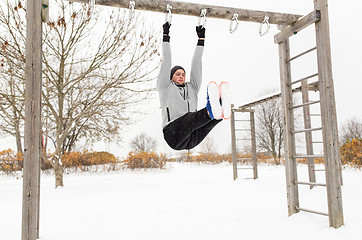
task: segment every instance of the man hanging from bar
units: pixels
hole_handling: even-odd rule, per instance
[[[197,45],[193,56],[189,82],[186,82],[186,76],[185,69],[180,66],[175,66],[171,68],[171,53],[169,32],[171,24],[167,21],[163,26],[162,61],[161,67],[157,83],[157,88],[159,95],[162,112],[162,122],[164,138],[170,147],[175,150],[191,149],[197,146],[222,119],[229,119],[231,115],[231,91],[230,86],[227,82],[223,82],[219,85],[214,81],[210,82],[207,87],[207,102],[206,107],[198,111],[197,110],[198,95],[202,81],[202,57],[205,39],[205,28],[201,25],[196,27],[198,39]]]

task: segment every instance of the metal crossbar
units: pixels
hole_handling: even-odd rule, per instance
[[[320,183],[306,182],[297,181],[297,182],[294,183],[297,184],[305,185],[318,186],[322,186],[326,187],[328,185]]]
[[[323,129],[321,128],[312,128],[308,129],[300,130],[292,131],[293,134],[307,132],[318,131]]]
[[[297,105],[295,105],[291,107],[290,108],[290,109],[294,109],[310,105],[320,103],[320,100],[316,100],[318,101],[312,101],[305,103]]]
[[[235,131],[251,131],[251,129],[235,129]]]
[[[326,213],[325,213],[317,211],[306,209],[298,207],[296,207],[296,210],[303,211],[311,213],[320,214],[318,215],[330,216]]]
[[[296,55],[296,56],[291,58],[288,60],[287,61],[287,62],[291,62],[291,61],[296,59],[314,50],[316,50],[316,47],[314,47],[306,51],[301,53],[301,54]]]
[[[236,168],[239,170],[247,170],[252,169],[254,168]]]

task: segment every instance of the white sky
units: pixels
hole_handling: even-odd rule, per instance
[[[199,109],[205,107],[206,86],[209,81],[229,81],[233,88],[233,101],[236,106],[249,102],[266,93],[280,89],[279,75],[278,48],[273,39],[278,30],[273,24],[268,34],[262,37],[258,35],[259,23],[240,22],[239,27],[233,34],[229,33],[229,20],[207,18],[206,37],[203,61],[203,83],[199,96]],[[358,1],[346,0],[348,1],[329,1],[329,10],[331,41],[332,60],[337,110],[339,125],[348,119],[355,117],[362,119],[362,112],[359,107],[362,84],[361,78],[362,72],[359,59],[362,54],[362,34],[358,28],[359,18],[362,2]],[[195,27],[198,21],[197,17],[178,15],[173,15],[172,24],[170,32],[173,58],[173,65],[181,65],[185,67],[187,73],[189,73],[191,60],[197,39],[195,31]],[[156,93],[151,114],[145,120],[135,125],[124,135],[125,141],[121,147],[112,144],[102,148],[123,156],[129,151],[127,140],[143,131],[157,139],[159,146],[158,151],[173,154],[177,153],[168,147],[162,137],[161,120],[161,113],[159,107],[158,96]],[[313,1],[269,0],[245,1],[223,1],[221,5],[239,8],[305,15],[313,11]],[[315,40],[314,25],[291,37],[291,57],[315,46]],[[294,80],[304,77],[317,72],[316,68],[315,53],[312,53],[292,63],[292,76]],[[211,132],[210,136],[221,153],[230,151],[230,121],[224,121]],[[164,14],[159,13],[141,12],[155,26],[163,24]],[[213,5],[220,5],[220,1],[200,1],[195,2]]]

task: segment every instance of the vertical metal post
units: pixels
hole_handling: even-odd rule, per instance
[[[314,0],[315,10],[319,10],[321,14],[321,20],[315,24],[316,30],[317,54],[318,61],[319,83],[321,106],[322,127],[325,167],[326,165],[326,179],[328,200],[329,220],[329,224],[331,227],[338,228],[344,224],[342,200],[341,187],[341,165],[337,123],[336,110],[332,72],[330,40],[328,10],[328,0]]]
[[[283,122],[284,134],[285,156],[286,179],[287,187],[288,208],[288,212],[289,216],[293,214],[298,212],[297,208],[299,207],[299,201],[297,181],[297,164],[296,159],[292,156],[295,156],[295,139],[292,133],[294,129],[294,119],[293,112],[290,107],[293,106],[292,92],[291,81],[291,76],[290,63],[287,61],[290,57],[290,52],[289,39],[286,39],[278,44],[279,52],[280,74],[281,93],[282,103]],[[281,28],[284,29],[285,25]]]
[[[22,240],[34,240],[38,238],[39,210],[39,185],[40,179],[41,137],[41,93],[42,63],[42,28],[41,11],[42,7],[41,0],[27,1],[27,9],[26,18],[27,22],[26,41],[26,81],[25,112],[24,147],[23,191],[22,222]]]
[[[250,120],[251,138],[251,147],[252,153],[253,169],[253,173],[254,179],[256,179],[258,178],[257,163],[256,143],[255,128],[254,110],[251,110],[250,113]]]
[[[238,176],[237,175],[237,156],[236,143],[236,139],[235,122],[235,116],[234,105],[232,105],[231,108],[231,116],[230,120],[231,130],[231,134],[232,152],[233,170],[233,177],[234,181]]]
[[[310,106],[306,105],[307,106],[303,106],[304,126],[305,129],[310,129],[311,127]],[[316,182],[315,169],[314,162],[314,158],[308,158],[308,166],[309,182]],[[307,155],[313,155],[314,150],[313,152],[312,133],[310,132],[305,132],[306,149]],[[305,80],[301,82],[302,95],[302,99],[303,103],[305,103],[309,102],[309,93],[307,80]],[[314,185],[310,185],[310,189],[311,189],[315,186]]]

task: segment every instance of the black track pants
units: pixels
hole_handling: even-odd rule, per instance
[[[197,146],[208,134],[221,120],[211,120],[207,112],[206,107],[196,112],[189,112],[170,123],[163,129],[164,138],[170,147],[175,150],[191,149]]]

